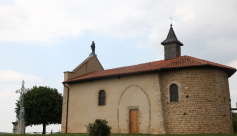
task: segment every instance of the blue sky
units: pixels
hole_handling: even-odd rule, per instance
[[[224,1],[218,0],[201,1],[195,0],[181,0],[177,1],[173,0],[128,0],[124,1],[114,0],[99,0],[101,1],[89,0],[85,1],[77,0],[0,0],[0,83],[0,108],[2,109],[0,115],[0,132],[12,132],[12,122],[16,120],[14,111],[15,103],[19,96],[15,91],[21,88],[22,80],[25,80],[25,87],[30,88],[35,85],[41,85],[56,88],[61,94],[63,87],[62,83],[64,71],[71,71],[85,59],[88,57],[91,52],[90,46],[92,41],[95,41],[96,49],[95,51],[104,69],[108,69],[159,60],[163,60],[164,52],[163,47],[160,43],[166,38],[170,27],[170,14],[173,19],[173,27],[177,37],[183,44],[181,54],[211,61],[234,67],[237,67],[237,18],[235,17],[237,12],[237,0],[228,0]],[[229,78],[232,107],[236,107],[237,97],[237,74]],[[26,127],[27,132],[42,131],[42,126]],[[47,131],[59,131],[60,125],[52,125],[47,127]]]

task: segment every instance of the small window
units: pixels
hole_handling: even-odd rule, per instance
[[[105,105],[106,94],[104,90],[101,90],[99,93],[99,106],[101,106]]]
[[[172,84],[171,86],[170,84],[170,102],[178,102],[179,101],[178,98],[178,86],[176,84]]]

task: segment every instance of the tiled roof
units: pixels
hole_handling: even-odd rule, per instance
[[[97,71],[86,74],[63,82],[66,83],[77,82],[82,81],[95,79],[102,78],[117,76],[132,74],[148,72],[153,71],[160,71],[168,69],[186,68],[197,67],[209,67],[221,69],[227,72],[227,73],[229,77],[232,75],[236,72],[236,69],[232,67],[227,66],[212,62],[196,58],[188,56],[180,56],[180,57],[173,59],[167,60],[163,60],[146,63],[130,66],[123,67],[105,70],[101,71]]]

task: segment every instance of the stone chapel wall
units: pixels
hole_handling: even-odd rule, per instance
[[[232,121],[230,115],[230,96],[229,91],[228,78],[227,74],[223,71],[215,69],[209,68],[194,68],[192,69],[168,70],[161,74],[163,100],[165,120],[165,127],[168,134],[178,134],[201,133],[233,133]],[[174,83],[178,85],[179,95],[179,102],[169,102],[169,86]]]

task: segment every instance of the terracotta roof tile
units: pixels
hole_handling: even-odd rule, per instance
[[[95,79],[100,78],[104,78],[108,77],[124,75],[131,74],[146,72],[153,71],[157,71],[169,69],[183,68],[196,67],[214,67],[226,71],[229,77],[235,73],[236,71],[236,69],[232,67],[227,66],[212,62],[196,58],[188,56],[180,56],[180,57],[173,59],[167,60],[163,60],[146,63],[130,66],[123,67],[105,70],[101,71],[97,71],[68,80],[63,83],[68,83],[81,81]]]

